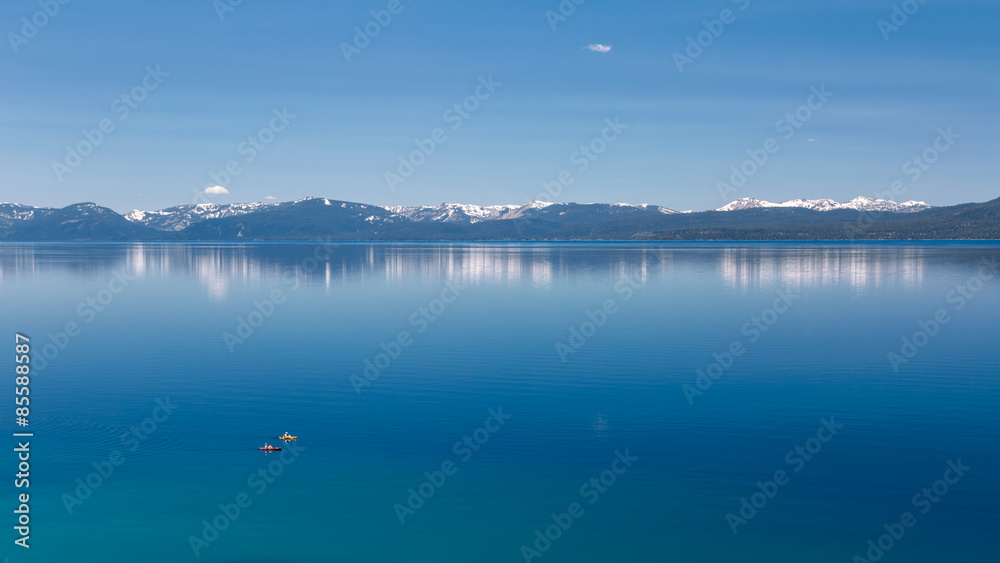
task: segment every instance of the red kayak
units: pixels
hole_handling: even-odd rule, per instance
[[[268,451],[279,451],[282,449],[279,447],[274,447],[268,448],[260,447],[259,450]]]

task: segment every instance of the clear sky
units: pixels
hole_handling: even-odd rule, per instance
[[[0,200],[52,207],[90,200],[120,211],[161,208],[194,201],[195,192],[220,183],[231,193],[210,198],[220,203],[324,197],[383,205],[522,203],[531,200],[651,203],[682,210],[714,208],[737,197],[847,199],[886,193],[898,179],[896,200],[923,200],[936,206],[1000,197],[996,163],[1000,160],[1000,3],[994,1],[898,0],[881,0],[770,0],[650,1],[566,0],[559,18],[560,1],[374,0],[268,2],[256,0],[187,0],[148,2],[101,0],[6,0],[0,8],[4,44],[0,48]],[[718,189],[750,155],[766,160],[738,187]],[[903,165],[926,150],[933,163]],[[810,89],[823,87],[832,94],[823,103]],[[400,171],[401,155],[419,164]],[[418,138],[429,155],[412,155]],[[590,157],[578,152],[583,145],[595,147]],[[386,180],[386,172],[397,173],[403,182]],[[356,35],[367,24],[374,37]],[[238,174],[220,174],[232,162]]]

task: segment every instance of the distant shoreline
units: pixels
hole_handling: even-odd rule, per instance
[[[793,207],[772,207],[689,213],[666,212],[661,208],[607,204],[552,203],[526,206],[501,217],[485,217],[451,209],[444,216],[408,217],[389,209],[364,204],[312,198],[260,208],[238,210],[192,206],[156,215],[128,218],[91,202],[58,209],[29,208],[15,204],[0,205],[0,240],[16,241],[267,242],[317,241],[366,242],[487,242],[510,243],[537,242],[864,242],[941,241],[948,240],[987,241],[1000,240],[1000,198],[989,202],[932,208],[911,212],[836,209],[823,211]]]
[[[130,245],[135,244],[182,245],[215,245],[236,246],[259,245],[284,245],[288,244],[303,245],[326,243],[341,245],[491,245],[497,246],[518,245],[586,245],[665,246],[771,246],[786,245],[809,246],[919,246],[926,245],[985,246],[1000,245],[1000,239],[942,239],[912,240],[897,239],[875,240],[772,240],[768,241],[752,240],[688,240],[674,241],[596,240],[535,240],[513,241],[479,240],[332,240],[316,239],[312,240],[246,240],[240,241],[186,240],[143,240],[109,241],[69,240],[0,241],[0,245],[19,245],[32,244],[47,245],[70,244]]]

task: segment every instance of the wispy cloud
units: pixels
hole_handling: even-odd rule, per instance
[[[605,44],[601,44],[590,44],[585,48],[593,52],[603,53],[607,53],[612,50],[612,46]]]
[[[205,194],[216,195],[223,195],[231,193],[227,189],[221,186],[215,186],[205,189],[204,192]]]
[[[273,196],[270,195],[265,197],[266,200],[276,200],[277,198]]]

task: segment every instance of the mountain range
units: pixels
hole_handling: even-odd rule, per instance
[[[450,222],[472,224],[486,221],[523,219],[538,214],[535,212],[557,204],[537,201],[529,204],[484,206],[446,203],[435,206],[407,207],[401,206],[380,208],[374,218],[381,215],[382,211],[417,222]],[[124,216],[130,221],[163,231],[181,231],[194,224],[205,220],[239,216],[307,201],[313,197],[294,202],[286,203],[213,204],[209,203],[184,205],[157,211],[131,211]],[[841,209],[875,212],[906,213],[919,211],[932,208],[927,203],[913,201],[902,203],[860,197],[843,204],[829,199],[812,200],[800,199],[779,203],[775,203],[749,198],[738,199],[715,211],[728,211],[762,208],[798,208],[825,211]],[[617,204],[564,204],[590,206],[597,220],[602,213],[610,217],[639,211],[666,214],[679,213],[671,209],[647,204],[637,205],[621,203]],[[359,205],[342,202],[334,202],[343,208]],[[323,198],[324,204],[329,206],[331,200]]]
[[[702,212],[680,211],[649,204],[591,204],[536,202],[525,204],[485,206],[457,204],[415,207],[385,207],[320,198],[307,198],[291,202],[230,204],[200,203],[153,211],[136,210],[123,215],[91,202],[56,209],[0,202],[0,240],[16,241],[79,240],[119,241],[140,240],[188,241],[291,240],[751,240],[815,240],[1000,239],[1000,199],[985,203],[938,207],[912,201],[903,203],[860,197],[845,203],[827,199],[812,200],[800,199],[777,203],[744,197],[715,210]]]
[[[716,210],[717,211],[730,211],[760,208],[799,208],[823,211],[841,210],[845,209],[865,212],[908,213],[926,210],[932,207],[924,202],[912,201],[897,203],[893,201],[868,198],[864,197],[858,197],[848,202],[840,203],[831,199],[821,199],[817,200],[797,199],[779,203],[773,203],[752,198],[740,198]]]

